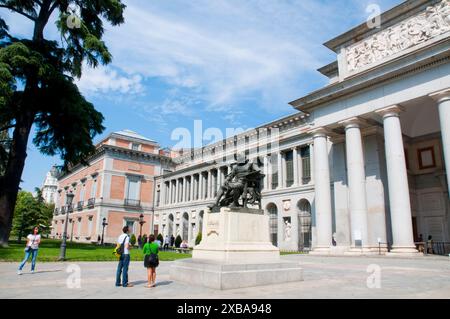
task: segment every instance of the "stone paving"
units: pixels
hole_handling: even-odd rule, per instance
[[[135,286],[131,288],[114,287],[116,262],[42,263],[38,263],[35,274],[29,274],[30,264],[25,265],[23,276],[16,275],[17,263],[0,263],[0,298],[105,298],[178,298],[182,299],[231,298],[285,299],[292,298],[304,299],[321,298],[450,298],[450,257],[424,257],[407,259],[391,257],[324,257],[301,255],[290,255],[281,257],[287,260],[300,262],[304,269],[304,281],[277,285],[221,291],[174,282],[169,277],[169,269],[172,262],[161,262],[157,270],[157,286],[153,288],[146,288],[146,272],[141,262],[132,262],[130,266],[129,279]],[[80,288],[77,288],[76,273],[66,272],[72,268],[81,270]],[[380,288],[376,288],[376,276],[379,272]]]

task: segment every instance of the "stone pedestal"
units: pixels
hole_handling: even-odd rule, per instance
[[[263,214],[263,210],[238,208],[222,208],[220,212],[214,213],[207,211],[204,216],[201,244],[194,248],[192,259],[175,261],[170,270],[171,279],[197,285],[218,289],[229,289],[282,283],[302,280],[302,269],[298,263],[280,261],[279,249],[271,244],[269,234],[269,217]]]

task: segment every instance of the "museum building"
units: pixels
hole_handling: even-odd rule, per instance
[[[179,235],[193,246],[197,235],[203,228],[202,221],[208,205],[213,203],[219,188],[230,171],[235,155],[243,150],[251,161],[260,161],[265,175],[262,194],[262,208],[270,217],[270,231],[272,243],[285,251],[308,250],[312,253],[329,254],[369,254],[390,249],[391,253],[416,254],[415,243],[421,234],[425,240],[430,234],[435,241],[450,241],[449,194],[449,172],[444,168],[450,166],[450,1],[409,0],[381,14],[380,28],[364,23],[325,43],[326,47],[336,53],[337,60],[317,70],[330,79],[327,86],[289,103],[296,110],[294,114],[199,149],[184,151],[182,155],[171,159],[170,170],[154,177],[154,231],[168,235]]]

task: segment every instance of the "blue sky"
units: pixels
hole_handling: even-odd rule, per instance
[[[328,80],[315,70],[333,61],[336,56],[321,44],[368,19],[369,13],[365,11],[369,4],[378,4],[383,11],[401,3],[401,0],[341,0],[194,0],[190,1],[172,0],[125,0],[125,24],[118,27],[106,26],[105,40],[113,56],[113,61],[110,65],[92,69],[86,68],[78,84],[81,91],[105,117],[105,132],[96,141],[114,131],[130,129],[159,142],[163,146],[172,146],[178,143],[171,136],[174,129],[181,127],[193,130],[195,120],[202,120],[203,129],[218,128],[225,133],[226,128],[251,128],[292,113],[289,102],[325,85]],[[31,191],[41,184],[52,164],[60,164],[59,158],[42,156],[30,142],[21,188]],[[11,32],[18,36],[31,37],[31,24],[21,17],[0,9],[0,14],[9,24]],[[47,38],[60,39],[56,29],[51,22],[45,31]]]

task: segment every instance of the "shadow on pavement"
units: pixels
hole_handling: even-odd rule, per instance
[[[34,273],[28,272],[23,272],[22,275],[33,275],[45,273],[60,272],[64,270],[62,269],[57,269],[53,270],[49,270],[35,271]]]
[[[155,287],[159,286],[163,286],[168,285],[174,282],[172,281],[161,281],[163,282],[159,282],[155,284]]]

